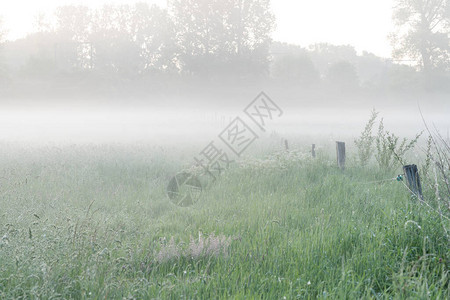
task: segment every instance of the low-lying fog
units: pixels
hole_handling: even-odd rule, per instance
[[[164,107],[134,106],[130,107],[112,106],[77,106],[76,108],[60,106],[52,107],[12,106],[0,108],[0,142],[10,142],[31,143],[35,145],[50,143],[129,143],[140,142],[156,144],[179,143],[212,140],[238,115],[245,121],[246,117],[242,111],[246,104],[234,108],[219,109],[190,106],[176,105],[172,108]],[[279,106],[283,109],[284,113],[280,118],[276,118],[267,124],[267,132],[262,134],[268,135],[272,133],[287,137],[304,136],[330,137],[334,138],[358,136],[369,117],[372,106],[362,106],[354,108],[345,105],[336,107],[316,105],[295,106],[289,105],[282,99],[275,99]],[[437,107],[426,103],[416,103],[410,106],[392,108],[387,105],[380,105],[375,108],[384,119],[385,129],[401,136],[411,136],[423,130],[424,126],[420,111],[430,127],[435,126],[446,137],[450,126],[450,105]]]

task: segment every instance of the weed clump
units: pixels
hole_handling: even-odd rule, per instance
[[[194,239],[191,235],[189,244],[185,247],[183,243],[176,243],[173,237],[166,244],[164,239],[157,254],[156,253],[155,259],[157,263],[162,263],[183,258],[198,260],[198,259],[221,256],[226,257],[228,254],[228,249],[231,244],[232,238],[224,235],[219,235],[217,236],[213,233],[205,237],[200,231],[198,239]]]
[[[393,133],[385,130],[383,118],[380,121],[378,127],[378,132],[376,136],[372,135],[373,128],[379,113],[373,109],[370,118],[360,136],[354,142],[358,150],[358,158],[361,165],[364,166],[368,165],[374,152],[375,159],[380,169],[388,171],[392,171],[398,164],[402,165],[406,165],[406,154],[409,150],[413,150],[417,144],[422,133],[416,135],[413,139],[409,140],[406,138],[401,139]]]

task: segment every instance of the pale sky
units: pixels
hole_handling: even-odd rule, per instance
[[[383,57],[391,57],[391,48],[387,36],[394,29],[391,19],[393,0],[272,0],[272,7],[277,19],[277,28],[273,35],[274,40],[298,44],[303,47],[320,42],[326,42],[338,45],[345,44],[353,45],[360,52],[364,50],[371,52]],[[117,1],[95,0],[0,0],[0,14],[8,31],[8,39],[14,39],[25,36],[27,32],[33,31],[33,24],[36,16],[40,13],[52,14],[55,7],[67,4],[81,4],[89,6],[99,6],[106,3],[129,3],[142,2],[155,3],[165,6],[166,0],[121,0]]]

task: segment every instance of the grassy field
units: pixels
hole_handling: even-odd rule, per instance
[[[233,298],[242,299],[393,298],[448,299],[449,244],[441,218],[411,196],[403,184],[393,180],[380,183],[371,182],[394,177],[401,171],[386,172],[373,165],[362,168],[351,159],[345,172],[336,168],[334,157],[323,152],[314,160],[301,153],[282,153],[259,159],[246,159],[234,165],[215,183],[203,192],[199,201],[191,207],[181,208],[171,203],[166,194],[166,186],[172,176],[192,160],[188,153],[178,157],[174,150],[147,146],[96,146],[50,147],[35,149],[3,145],[0,162],[0,298],[49,299],[67,298],[84,299],[220,299]],[[434,197],[433,191],[426,191],[426,197]]]

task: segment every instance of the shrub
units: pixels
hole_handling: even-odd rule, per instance
[[[158,263],[164,263],[172,260],[176,260],[181,258],[196,259],[211,257],[227,256],[228,252],[228,247],[230,246],[232,239],[223,235],[219,235],[217,236],[213,233],[206,237],[205,238],[201,232],[198,238],[196,241],[191,235],[189,244],[187,248],[183,249],[182,243],[176,244],[173,237],[172,237],[167,244],[164,239],[159,251],[156,255],[155,258]]]
[[[376,152],[375,157],[377,161],[380,168],[390,171],[395,167],[396,163],[400,163],[402,165],[406,165],[406,160],[405,156],[406,152],[414,148],[416,145],[422,133],[416,135],[414,139],[410,140],[403,138],[400,143],[400,138],[393,133],[384,130],[384,126],[383,119],[381,119],[378,130],[378,134],[375,140],[376,142]]]
[[[354,141],[358,149],[358,155],[359,161],[362,166],[366,166],[370,160],[373,152],[373,145],[375,138],[372,134],[372,130],[376,120],[378,113],[374,108],[371,113],[371,116],[359,138]]]

